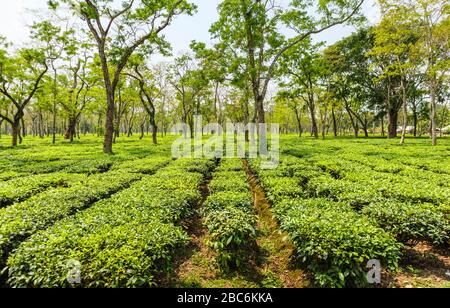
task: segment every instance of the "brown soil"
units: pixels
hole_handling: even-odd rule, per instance
[[[247,173],[254,198],[254,205],[258,215],[258,224],[257,226],[259,233],[257,244],[264,253],[264,261],[260,266],[259,270],[263,276],[269,274],[281,283],[278,287],[289,288],[299,288],[309,286],[310,284],[308,276],[304,271],[300,269],[292,262],[295,249],[293,245],[289,240],[287,234],[280,231],[278,223],[271,213],[270,205],[265,196],[265,193],[258,183],[257,179],[253,174],[246,160],[244,162],[245,169]]]

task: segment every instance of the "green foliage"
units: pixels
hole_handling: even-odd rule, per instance
[[[139,179],[142,176],[132,173],[114,172],[98,175],[84,179],[68,188],[56,188],[35,196],[24,202],[15,204],[6,208],[0,210],[1,223],[0,226],[0,260],[2,260],[19,244],[25,239],[36,232],[47,228],[57,221],[84,209],[88,207],[97,201],[107,197],[123,188],[128,186],[132,182]]]
[[[284,177],[263,177],[261,180],[261,186],[265,189],[267,193],[266,195],[269,201],[273,203],[276,203],[281,200],[279,199],[290,198],[296,199],[294,198],[304,197],[306,194],[304,190],[300,185],[300,181],[296,178]]]
[[[236,207],[230,205],[222,209],[210,212],[205,218],[204,222],[209,231],[209,235],[207,245],[218,252],[218,262],[222,269],[227,270],[231,268],[240,267],[242,262],[243,255],[245,254],[244,247],[252,242],[256,236],[256,216]]]
[[[235,192],[233,190],[229,191],[223,191],[217,192],[209,196],[205,202],[204,208],[207,212],[216,211],[220,211],[225,209],[228,207],[238,208],[242,210],[247,212],[251,211],[252,206],[253,202],[252,201],[251,196],[248,191],[246,192]]]
[[[450,233],[450,223],[443,213],[437,211],[433,205],[418,204],[402,203],[389,201],[387,202],[370,204],[363,209],[362,213],[373,219],[375,223],[385,230],[390,232],[396,236],[400,242],[407,242],[427,241],[433,244],[438,245],[445,243],[449,239]]]
[[[50,187],[67,186],[82,179],[82,176],[64,173],[54,173],[47,175],[35,175],[20,177],[4,182],[0,182],[0,208],[7,206],[14,203],[23,201],[44,190]]]
[[[69,260],[76,260],[82,264],[81,287],[147,287],[155,285],[154,277],[157,273],[170,271],[170,262],[174,249],[187,243],[188,239],[186,232],[173,224],[186,217],[200,198],[199,186],[203,179],[203,175],[187,171],[191,164],[182,161],[183,168],[178,168],[178,176],[175,177],[169,166],[152,176],[147,176],[127,189],[118,193],[111,198],[102,200],[86,210],[74,216],[64,219],[45,231],[35,235],[21,245],[8,261],[9,284],[16,287],[25,286],[41,287],[68,286],[66,265]],[[210,163],[195,161],[200,168]]]
[[[281,217],[281,228],[288,232],[297,249],[298,256],[314,274],[316,282],[321,286],[336,287],[342,287],[350,285],[363,286],[367,284],[366,276],[367,272],[366,266],[368,261],[374,259],[380,260],[385,268],[392,270],[397,268],[400,255],[401,245],[388,233],[373,225],[369,219],[351,211],[344,211],[338,207],[328,207],[317,204],[315,200],[311,201],[302,201],[296,206]]]
[[[242,161],[237,160],[223,160],[217,170],[213,175],[213,179],[209,185],[210,195],[206,200],[203,206],[203,212],[205,216],[204,223],[208,229],[209,233],[207,245],[218,253],[217,260],[222,270],[227,271],[241,266],[245,255],[245,248],[252,244],[256,237],[256,226],[257,218],[253,213],[252,208],[253,202]]]

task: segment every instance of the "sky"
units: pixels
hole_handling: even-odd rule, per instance
[[[181,16],[177,18],[169,28],[165,30],[166,39],[172,44],[174,56],[189,50],[190,41],[194,40],[206,42],[210,42],[210,36],[208,31],[210,26],[217,18],[217,6],[220,0],[191,0],[198,5],[198,13],[192,17],[188,16]],[[15,44],[23,45],[27,42],[29,34],[29,27],[33,22],[38,20],[36,10],[45,10],[46,6],[47,0],[0,0],[2,9],[0,11],[0,35],[7,37],[7,39]],[[338,26],[313,37],[317,41],[325,41],[330,45],[355,31],[353,27]],[[373,23],[377,21],[379,17],[378,8],[374,6],[375,0],[365,0],[363,8],[364,13],[369,20]]]

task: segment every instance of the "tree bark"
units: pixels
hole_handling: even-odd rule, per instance
[[[388,137],[389,139],[396,138],[397,136],[397,131],[398,115],[398,111],[396,110],[391,109],[389,110],[388,111]]]
[[[431,133],[432,145],[435,146],[437,145],[437,133],[436,112],[436,108],[437,110],[436,103],[436,80],[434,76],[432,79],[431,77],[431,107],[430,117],[431,123]]]
[[[402,146],[405,142],[407,125],[408,123],[408,117],[407,100],[407,96],[403,78],[401,78],[402,101],[403,115],[403,120],[402,133],[400,143]]]
[[[345,102],[345,108],[349,116],[350,120],[351,123],[354,131],[354,135],[356,139],[357,138],[359,137],[359,129],[358,125],[357,120],[354,119],[353,114],[347,102]]]
[[[15,120],[12,125],[12,146],[15,147],[19,144],[18,143],[20,136],[20,120]]]
[[[335,139],[337,136],[338,138],[338,132],[337,121],[335,113],[335,110],[333,106],[332,111],[333,127],[333,131]]]
[[[54,66],[54,64],[52,61],[52,67],[54,71],[53,90],[53,118],[52,137],[52,143],[55,144],[56,142],[56,130],[57,110],[56,112],[57,104],[57,71]]]

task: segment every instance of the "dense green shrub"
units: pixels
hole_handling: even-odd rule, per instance
[[[46,228],[55,222],[76,212],[84,209],[93,203],[114,193],[126,187],[132,182],[139,179],[142,176],[131,173],[114,172],[110,173],[97,175],[88,178],[79,184],[69,188],[57,188],[38,195],[22,203],[19,203],[0,210],[0,261],[6,257],[9,252],[27,237],[38,231]]]
[[[209,196],[205,202],[203,207],[206,212],[215,211],[219,211],[229,207],[240,209],[247,212],[252,211],[252,207],[253,203],[251,195],[249,192],[241,192],[225,191],[221,191]]]
[[[364,185],[363,184],[351,182],[346,180],[339,180],[326,176],[322,176],[310,180],[306,186],[311,197],[326,197],[336,201],[347,202],[357,209],[359,209],[377,200],[381,199],[381,195],[374,190],[373,187]]]
[[[62,225],[59,233],[55,234],[43,233],[33,237],[31,241],[25,242],[9,260],[9,285],[13,287],[38,287],[42,288],[69,287],[70,285],[67,279],[70,270],[67,266],[71,259],[80,262],[81,283],[75,287],[104,287],[108,288],[127,287],[143,287],[154,286],[154,274],[167,266],[172,254],[173,249],[186,243],[188,239],[184,231],[170,224],[166,224],[156,221],[149,221],[144,223],[131,223],[114,227],[109,226],[99,229],[94,233],[87,233],[82,236],[76,237],[65,230],[66,226]]]
[[[322,207],[307,203],[301,204],[288,211],[281,219],[281,228],[289,234],[296,247],[299,259],[306,264],[308,268],[314,274],[315,280],[320,286],[337,287],[342,287],[350,285],[363,286],[367,284],[366,275],[367,271],[366,266],[368,261],[372,259],[379,259],[385,268],[393,270],[397,268],[400,255],[401,245],[388,233],[373,225],[370,220],[352,211],[344,211],[339,207],[335,209],[328,207]]]
[[[18,177],[23,176],[25,175],[14,171],[6,171],[8,172],[4,172],[0,173],[0,182],[7,181]]]
[[[242,160],[238,159],[232,159],[224,158],[216,169],[217,172],[232,171],[243,171],[244,169],[243,163]]]
[[[263,176],[260,181],[263,188],[265,189],[267,198],[270,202],[275,203],[283,199],[288,198],[297,198],[305,196],[305,192],[301,186],[297,178],[281,177],[267,177]]]
[[[152,156],[144,159],[132,160],[121,163],[115,164],[111,169],[112,171],[117,170],[126,170],[127,172],[131,172],[147,174],[153,174],[157,170],[162,167],[166,166],[170,161],[170,159],[163,157],[156,157]]]
[[[404,203],[389,201],[385,201],[387,202],[370,204],[363,209],[362,213],[373,219],[375,223],[385,230],[389,231],[395,235],[401,242],[419,241],[424,240],[437,245],[444,243],[448,240],[450,233],[450,223],[443,213],[436,210],[434,206],[430,205],[425,205]]]
[[[73,183],[81,180],[84,176],[64,173],[54,173],[52,174],[34,175],[12,179],[12,180],[4,182],[0,182],[0,208],[14,203],[23,201],[44,190],[50,187],[65,186],[69,185],[69,183]]]
[[[81,287],[100,287],[153,286],[155,282],[153,276],[159,272],[169,270],[169,263],[175,248],[186,243],[188,239],[186,232],[173,224],[190,213],[194,205],[200,198],[199,186],[203,180],[203,175],[189,172],[190,166],[184,165],[184,168],[177,168],[177,174],[173,168],[165,168],[152,176],[147,176],[127,189],[118,193],[111,198],[103,200],[74,216],[61,220],[48,229],[33,236],[21,245],[8,261],[9,285],[14,286],[31,286],[35,287],[52,286],[66,286],[67,271],[63,266],[70,258],[79,261],[83,266]],[[201,161],[196,163],[201,168],[209,164]]]
[[[218,253],[218,262],[222,269],[227,269],[240,266],[242,261],[242,257],[245,253],[242,248],[252,243],[256,236],[256,223],[257,219],[255,215],[251,214],[247,211],[232,206],[228,206],[220,210],[215,210],[209,213],[205,218],[204,222],[209,231],[209,235],[207,244]]]
[[[209,185],[209,190],[210,194],[214,194],[214,193],[223,191],[244,192],[248,192],[250,188],[247,177],[242,171],[226,171],[224,172],[217,172],[213,174],[213,178]]]
[[[235,159],[222,160],[221,164],[217,170],[213,175],[213,179],[209,185],[210,194],[203,204],[204,224],[208,228],[209,234],[207,245],[217,252],[217,260],[221,269],[226,271],[232,268],[238,267],[242,264],[245,253],[245,247],[254,242],[256,235],[256,224],[257,218],[253,213],[253,201],[247,177],[244,171],[242,161]]]

